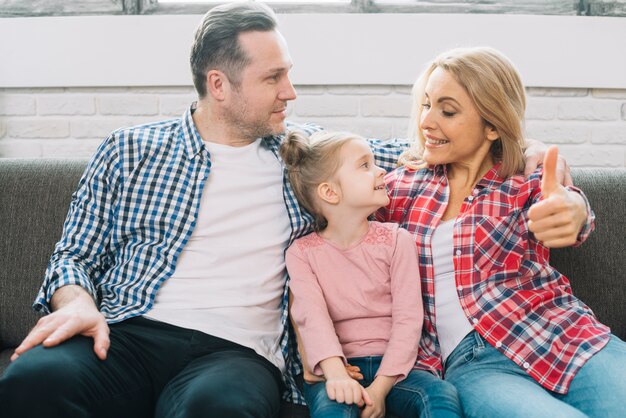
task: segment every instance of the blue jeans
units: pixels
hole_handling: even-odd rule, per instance
[[[428,418],[433,417],[437,418],[462,417],[461,406],[456,389],[450,384],[440,379],[427,371],[417,370],[412,370],[406,378],[395,385],[386,398],[386,412],[405,418]],[[310,410],[311,418],[328,418],[343,417],[358,418],[361,410],[355,405],[348,405],[328,399],[324,381],[316,384],[304,384],[304,395]],[[371,384],[381,363],[382,357],[362,357],[349,359],[350,364],[360,367],[364,379],[360,382],[365,388]]]
[[[449,357],[445,365],[445,380],[453,384],[458,390],[465,416],[470,417],[544,417],[548,418],[569,417],[626,417],[626,343],[613,335],[605,347],[586,362],[573,379],[567,394],[563,395],[545,389],[513,362],[490,345],[475,331],[466,336]]]

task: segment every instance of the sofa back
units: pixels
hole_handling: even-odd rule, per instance
[[[41,284],[44,272],[54,247],[60,236],[72,194],[86,165],[85,160],[24,160],[0,159],[0,350],[17,346],[37,320],[37,316],[31,309],[32,302]],[[591,307],[601,321],[610,326],[615,334],[626,339],[626,222],[626,169],[573,169],[575,184],[585,191],[597,216],[596,230],[582,247],[554,250],[551,263],[571,280],[574,293]]]

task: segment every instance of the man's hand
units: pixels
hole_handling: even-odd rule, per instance
[[[109,328],[104,317],[99,311],[90,295],[82,287],[75,285],[69,285],[59,288],[55,293],[51,301],[53,312],[41,318],[27,336],[17,348],[11,358],[11,362],[28,350],[40,344],[46,347],[55,346],[76,335],[82,335],[94,338],[94,351],[101,360],[105,360],[110,345],[109,334]]]
[[[546,153],[543,165],[544,170],[541,184],[542,200],[529,208],[529,228],[534,234],[536,239],[542,241],[547,247],[556,248],[573,245],[576,241],[579,233],[586,221],[587,213],[586,205],[582,197],[577,193],[568,191],[557,181],[557,162],[558,148],[554,146],[549,148]]]
[[[533,173],[543,161],[548,149],[542,142],[531,139],[526,139],[525,159],[526,163],[524,173],[526,177]],[[556,175],[557,182],[565,186],[572,186],[573,182],[570,171],[570,169],[565,159],[559,155],[557,160]]]

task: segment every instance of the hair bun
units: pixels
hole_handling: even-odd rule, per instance
[[[280,154],[288,170],[292,170],[298,167],[308,156],[310,149],[310,143],[309,136],[303,132],[299,131],[288,131],[280,148]]]

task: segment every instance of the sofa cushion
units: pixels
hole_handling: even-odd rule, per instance
[[[573,169],[575,184],[585,192],[596,215],[596,229],[582,246],[576,248],[570,247],[551,251],[550,264],[570,279],[574,294],[591,308],[601,322],[611,327],[612,332],[623,340],[626,340],[626,282],[624,278],[626,273],[626,169],[587,168],[589,169]]]
[[[60,237],[64,220],[68,210],[71,196],[86,165],[85,160],[0,160],[0,223],[2,230],[0,237],[0,347],[16,347],[34,324],[38,317],[30,307],[42,282],[44,273],[55,245]]]

